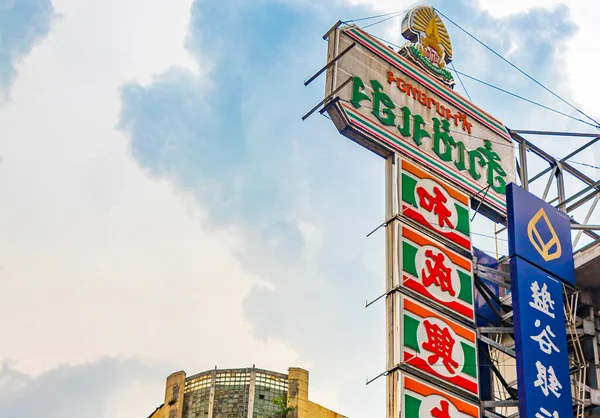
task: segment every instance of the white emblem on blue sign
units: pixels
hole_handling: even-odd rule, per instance
[[[535,336],[531,336],[530,338],[538,342],[542,351],[547,354],[552,354],[553,350],[557,352],[561,352],[552,341],[550,337],[554,338],[556,336],[551,330],[550,326],[546,325],[545,329],[539,334]],[[535,321],[535,327],[538,328],[542,322],[539,319]]]
[[[562,386],[556,377],[553,367],[551,366],[547,368],[539,360],[535,363],[537,370],[537,380],[534,382],[534,386],[540,388],[546,397],[552,392],[558,399],[561,395],[559,391],[562,387]]]
[[[545,282],[540,290],[539,283],[535,280],[531,286],[532,294],[533,301],[529,302],[529,305],[552,318],[556,318],[555,317],[554,313],[549,310],[554,310],[554,302],[552,299],[550,294],[547,289]]]

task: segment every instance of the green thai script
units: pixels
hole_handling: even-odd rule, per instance
[[[425,140],[432,141],[432,148],[435,154],[444,162],[452,162],[459,172],[466,171],[475,181],[483,177],[492,190],[501,194],[505,194],[507,172],[502,168],[500,156],[494,151],[490,140],[484,140],[484,145],[475,149],[468,149],[463,142],[454,140],[451,133],[449,120],[433,117],[431,125],[426,123],[421,115],[414,113],[406,106],[400,108],[400,115],[394,112],[396,106],[389,96],[383,91],[383,87],[379,81],[375,80],[370,81],[373,92],[370,96],[365,92],[365,86],[362,80],[355,76],[353,82],[351,103],[356,108],[360,108],[363,101],[371,102],[372,113],[384,126],[395,126],[403,137],[411,137],[417,146],[421,146]],[[432,133],[425,128],[428,124],[433,127]]]
[[[441,76],[447,80],[452,81],[454,80],[452,74],[448,71],[444,69],[438,67],[432,64],[428,59],[423,56],[419,50],[414,46],[412,44],[409,48],[412,54],[431,71]]]

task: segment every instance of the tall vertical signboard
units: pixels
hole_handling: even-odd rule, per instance
[[[393,366],[398,369],[391,375],[396,384],[394,417],[398,413],[415,415],[418,396],[415,392],[408,391],[406,385],[425,390],[418,378],[428,381],[427,393],[437,393],[419,404],[418,415],[448,418],[463,414],[463,406],[470,413],[479,413],[478,406],[469,403],[477,400],[479,396],[477,336],[474,326],[475,319],[473,269],[472,261],[468,195],[433,174],[406,159],[395,157],[394,166],[395,189],[392,193],[400,220],[394,227],[397,255],[392,269],[398,275],[397,292],[391,295],[395,312],[393,323],[397,331],[392,344],[395,352]],[[454,394],[442,397],[441,393]]]
[[[453,58],[452,44],[447,29],[433,7],[417,6],[408,12],[402,22],[402,33],[408,42],[399,50],[394,50],[355,25],[335,27],[328,33],[328,55],[325,108],[340,133],[386,159],[386,226],[387,418],[450,418],[479,416],[479,393],[477,336],[475,327],[473,266],[469,211],[476,204],[480,213],[494,220],[504,220],[506,216],[506,185],[515,179],[515,162],[512,141],[502,123],[452,90],[455,81],[446,66]]]
[[[573,418],[573,413],[563,295],[563,281],[574,285],[574,270],[569,217],[565,214],[514,184],[510,184],[507,189],[507,197],[511,286],[513,304],[519,402],[519,413],[521,418]]]

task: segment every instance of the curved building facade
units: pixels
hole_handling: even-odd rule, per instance
[[[273,399],[279,398],[287,402],[288,379],[287,375],[255,368],[243,368],[241,369],[226,369],[206,371],[186,378],[184,392],[183,417],[190,418],[213,416],[214,417],[248,417],[257,418],[274,416],[277,411],[276,407],[273,403]],[[212,415],[209,415],[212,401]]]
[[[164,404],[158,407],[148,418],[281,418],[279,408],[273,403],[274,399],[281,399],[285,405],[291,406],[295,409],[286,415],[286,418],[344,418],[343,416],[308,400],[308,371],[298,368],[289,368],[287,374],[252,367],[248,368],[210,370],[187,377],[185,372],[181,371],[171,374],[167,379]]]

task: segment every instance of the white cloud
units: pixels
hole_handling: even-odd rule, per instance
[[[108,354],[160,359],[193,373],[213,366],[230,367],[252,364],[281,371],[299,359],[294,350],[279,341],[256,341],[242,315],[242,301],[258,279],[244,272],[231,252],[239,245],[237,230],[207,231],[204,227],[204,212],[191,197],[175,192],[168,182],[152,182],[129,156],[128,138],[114,130],[119,114],[119,87],[130,79],[148,83],[154,75],[174,65],[204,73],[184,48],[191,0],[172,0],[166,8],[162,0],[133,0],[90,2],[79,0],[56,0],[54,4],[59,17],[49,38],[21,63],[13,92],[13,103],[0,110],[0,192],[3,200],[0,219],[0,326],[9,338],[3,339],[2,356],[14,359],[19,369],[33,376],[61,362],[82,363]],[[164,376],[159,377],[151,388],[134,383],[113,398],[122,407],[107,412],[112,418],[148,414],[161,400]],[[572,91],[579,102],[593,110],[594,91],[580,79],[592,75],[593,65],[580,65],[582,55],[591,60],[586,42],[579,38],[566,52],[573,69]],[[299,226],[310,251],[305,254],[309,261],[324,244],[318,226],[307,218]],[[596,27],[583,9],[572,6],[575,21],[584,24],[578,36],[594,38]],[[343,392],[315,386],[315,399],[326,405],[339,404]],[[350,4],[376,4],[375,11],[388,12],[405,6],[392,1],[349,0]],[[365,257],[374,277],[384,260]],[[133,401],[158,395],[151,404]],[[513,10],[527,10],[521,1]],[[372,314],[375,322],[383,317]]]
[[[596,81],[597,75],[595,70],[600,64],[600,58],[593,48],[594,40],[600,38],[600,28],[597,24],[597,17],[600,12],[600,4],[595,2],[574,1],[568,2],[557,0],[546,1],[540,0],[479,0],[480,7],[497,17],[506,17],[517,13],[529,11],[535,8],[553,8],[558,5],[563,4],[567,6],[572,19],[579,29],[564,51],[564,60],[567,77],[564,85],[560,86],[559,94],[571,96],[582,110],[598,120],[600,113],[597,109],[596,101],[600,93],[600,86]],[[540,68],[540,73],[544,70]]]
[[[406,9],[408,9],[418,3],[415,1],[405,1],[399,2],[396,0],[346,0],[347,3],[353,6],[367,6],[372,7],[374,11],[379,11],[383,13],[389,13]]]
[[[594,40],[600,38],[600,28],[597,24],[597,17],[600,12],[600,3],[588,1],[538,0],[478,0],[479,7],[497,18],[504,18],[519,13],[527,12],[537,8],[552,9],[560,5],[567,6],[573,22],[578,26],[578,30],[564,51],[566,74],[565,85],[561,86],[559,93],[563,95],[570,95],[575,102],[582,110],[598,120],[600,116],[595,102],[600,93],[600,84],[595,81],[597,77],[595,69],[600,65],[600,58],[593,48]],[[349,4],[373,7],[374,12],[387,13],[411,7],[419,3],[411,1],[399,3],[391,0],[346,0]],[[392,37],[398,35],[394,30],[387,34]],[[527,49],[527,45],[518,45]],[[542,67],[538,71],[543,72]]]
[[[3,330],[2,358],[12,358],[19,370],[35,375],[61,362],[80,363],[110,354],[158,359],[193,373],[213,366],[232,367],[253,364],[284,371],[297,357],[294,351],[278,341],[256,341],[242,315],[242,300],[257,279],[244,272],[231,254],[237,244],[236,231],[208,232],[203,225],[203,213],[189,197],[175,191],[168,183],[150,180],[130,157],[127,137],[113,129],[119,119],[119,86],[133,79],[147,83],[153,75],[177,64],[201,72],[184,48],[191,0],[170,1],[167,8],[162,0],[138,0],[95,2],[64,0],[54,1],[58,19],[50,35],[21,63],[12,91],[13,102],[0,110],[0,192],[3,200],[0,221],[0,326]],[[158,397],[153,404],[138,405],[137,415],[147,413],[162,400]],[[165,384],[162,376],[155,384]]]
[[[564,4],[564,1],[554,0],[546,1],[548,0],[478,0],[479,6],[483,9],[488,11],[496,17],[504,17],[512,14],[529,11],[534,8],[551,8],[559,4]]]

